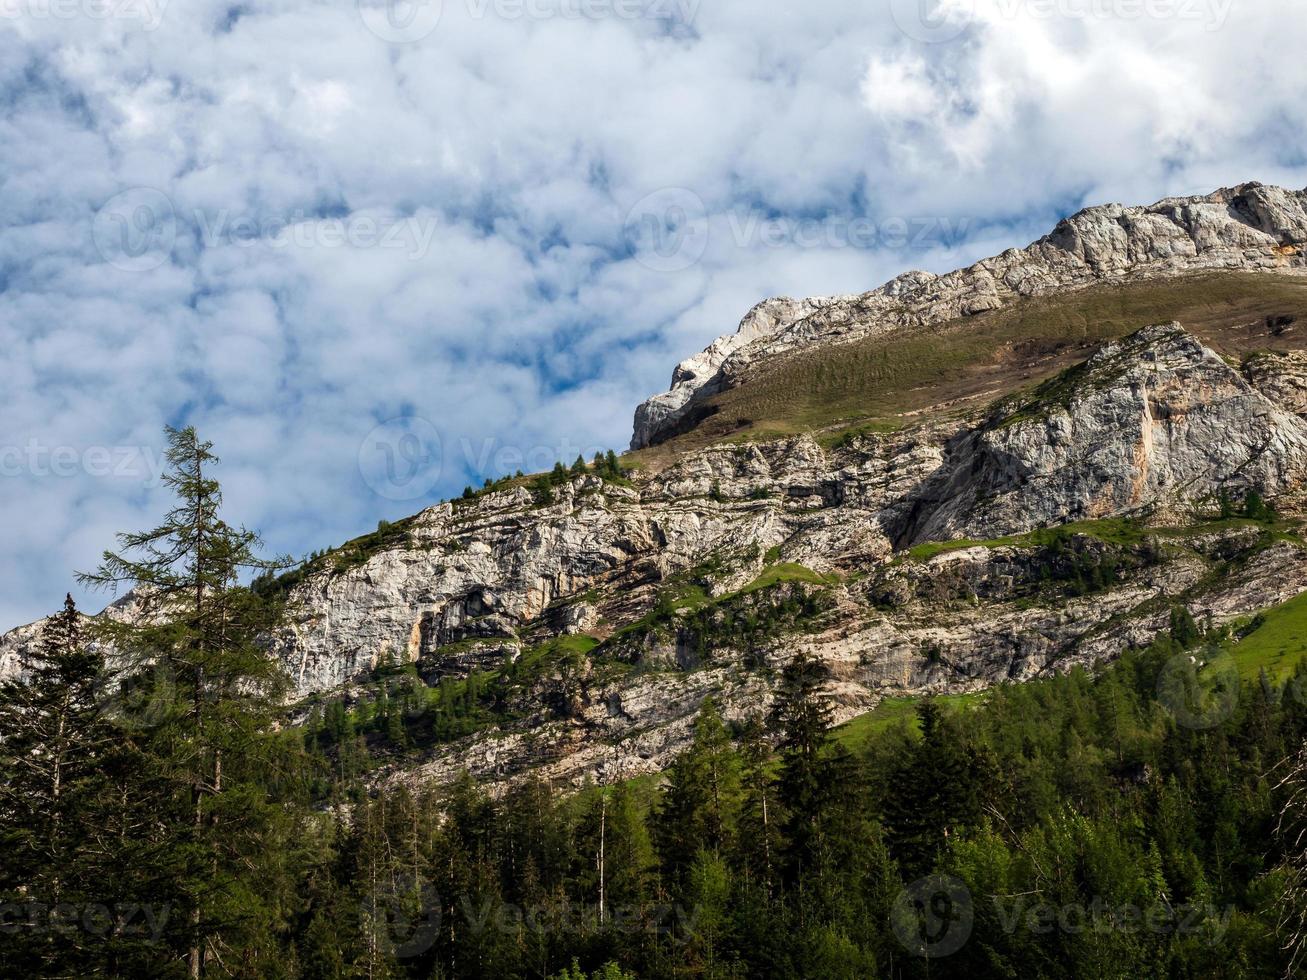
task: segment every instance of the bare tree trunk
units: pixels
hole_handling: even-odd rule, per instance
[[[1289,771],[1274,788],[1286,792],[1285,804],[1277,819],[1276,832],[1285,856],[1281,866],[1286,878],[1284,890],[1279,900],[1280,915],[1279,928],[1282,939],[1282,948],[1290,957],[1285,977],[1292,977],[1307,958],[1307,744],[1303,744],[1296,756],[1288,759]]]
[[[603,792],[601,798],[600,843],[598,857],[598,908],[599,920],[601,924],[605,921],[605,846],[607,793]]]

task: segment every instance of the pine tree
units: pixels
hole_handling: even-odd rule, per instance
[[[742,774],[743,799],[738,838],[738,848],[742,869],[758,881],[767,895],[771,895],[775,880],[774,866],[781,853],[779,810],[776,787],[771,771],[772,754],[762,719],[754,716],[746,725],[742,738],[743,769]]]
[[[1201,638],[1201,631],[1187,607],[1183,606],[1175,606],[1171,608],[1170,619],[1170,637],[1181,650],[1187,649],[1195,645]]]
[[[99,570],[79,577],[90,586],[113,589],[128,585],[137,599],[139,616],[129,621],[102,621],[99,631],[119,650],[133,658],[136,671],[155,678],[156,695],[170,702],[152,736],[152,750],[187,803],[187,817],[173,822],[176,843],[187,864],[182,888],[189,896],[190,943],[186,955],[190,975],[197,978],[241,936],[252,944],[266,911],[246,885],[282,815],[258,783],[272,713],[286,680],[259,638],[275,624],[279,609],[240,583],[242,576],[284,568],[290,562],[257,558],[258,536],[221,519],[222,490],[209,471],[217,461],[210,443],[201,441],[193,428],[168,430],[166,485],[178,501],[154,530],[119,535],[120,552],[105,552]]]
[[[824,665],[801,652],[784,670],[771,716],[772,730],[779,733],[782,756],[779,796],[786,818],[784,825],[790,876],[802,883],[805,868],[813,863],[819,844],[822,817],[829,789],[827,780],[831,740],[832,710],[822,690],[830,674]]]
[[[98,834],[99,810],[108,787],[102,768],[118,741],[116,732],[102,718],[97,691],[105,669],[101,655],[84,639],[80,614],[69,595],[61,612],[47,620],[31,647],[20,654],[20,675],[0,683],[0,849],[0,902],[18,900],[45,908],[70,907],[93,896],[102,900],[106,884],[97,877],[104,864],[96,860],[88,847]],[[9,968],[47,976],[79,972],[73,964],[90,965],[77,934],[62,938],[49,934],[15,935],[13,948],[0,947]]]
[[[1223,487],[1218,493],[1217,497],[1219,517],[1222,521],[1235,516],[1235,508],[1234,503],[1228,490]]]
[[[657,821],[659,850],[671,878],[680,880],[702,850],[718,856],[732,844],[737,823],[740,800],[739,760],[712,698],[705,698],[696,719],[691,747],[676,759],[669,772],[669,782],[664,791]]]
[[[891,777],[891,792],[886,801],[884,817],[891,851],[903,867],[905,878],[911,879],[929,871],[936,857],[961,828],[978,822],[980,814],[980,789],[985,778],[983,760],[959,744],[957,734],[945,724],[941,707],[930,697],[918,704],[918,716],[923,736]]]
[[[620,782],[617,786],[599,788],[582,818],[578,830],[578,838],[576,878],[587,905],[594,907],[602,923],[615,910],[627,914],[639,909],[649,900],[653,879],[655,855],[644,816],[628,785]]]
[[[387,740],[391,745],[397,748],[405,748],[408,744],[408,737],[404,719],[404,711],[401,703],[393,699],[387,698],[386,709],[384,717],[385,732]]]
[[[1298,968],[1307,964],[1307,744],[1301,744],[1291,756],[1279,764],[1275,789],[1278,797],[1279,813],[1275,826],[1275,834],[1282,856],[1277,872],[1280,877],[1281,893],[1276,903],[1279,914],[1278,927],[1290,965],[1285,976],[1293,976]]]
[[[1254,488],[1249,490],[1244,499],[1244,516],[1251,520],[1262,522],[1271,522],[1275,520],[1275,512],[1266,502],[1258,490]]]

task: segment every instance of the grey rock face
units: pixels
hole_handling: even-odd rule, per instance
[[[1088,362],[1044,386],[1038,399],[997,416],[950,445],[944,464],[914,495],[899,535],[904,543],[965,537],[995,537],[1039,526],[1095,519],[1152,508],[1192,510],[1224,490],[1240,496],[1249,488],[1275,487],[1278,493],[1296,494],[1307,469],[1307,427],[1293,409],[1295,389],[1281,378],[1264,386],[1291,398],[1287,408],[1271,400],[1216,354],[1172,324],[1147,329],[1098,351]]]
[[[350,691],[383,663],[415,663],[426,679],[495,669],[556,638],[582,632],[604,642],[597,655],[535,680],[506,723],[433,750],[418,767],[389,774],[396,780],[445,780],[464,768],[494,783],[533,773],[567,783],[659,772],[687,742],[695,710],[710,693],[728,719],[742,720],[769,707],[772,673],[804,649],[830,666],[837,719],[859,715],[887,695],[970,691],[1112,657],[1167,628],[1166,604],[1181,594],[1195,616],[1223,624],[1307,592],[1307,548],[1253,526],[1202,527],[1222,492],[1237,499],[1254,488],[1284,513],[1301,516],[1307,476],[1307,352],[1260,354],[1233,365],[1173,324],[1165,323],[1109,345],[1032,393],[965,417],[921,421],[893,434],[863,434],[828,449],[809,436],[695,450],[664,469],[613,482],[585,474],[557,487],[547,503],[519,485],[432,507],[405,523],[408,539],[336,568],[329,556],[291,589],[289,621],[269,642],[292,678],[295,696]],[[740,332],[678,367],[672,397],[643,407],[650,434],[675,424],[699,393],[732,383],[752,360],[787,349],[951,319],[1032,295],[1104,281],[1213,268],[1303,270],[1304,195],[1250,186],[1136,209],[1099,208],[1076,215],[1040,242],[943,278],[914,272],[862,297],[769,301],[752,310]],[[687,586],[711,609],[747,597],[756,619],[805,590],[821,590],[822,608],[804,619],[775,617],[776,628],[760,639],[736,636],[727,624],[708,646],[668,597]],[[1124,516],[1163,542],[1121,544],[1081,526],[1054,555],[1028,531]],[[0,676],[14,674],[40,623],[0,636]],[[106,614],[139,615],[129,596]],[[652,615],[669,607],[671,619],[651,628]]]
[[[634,474],[629,487],[577,477],[541,507],[524,488],[488,493],[471,502],[439,505],[416,517],[408,546],[379,553],[357,568],[311,575],[294,593],[295,618],[275,643],[301,694],[346,687],[383,659],[415,661],[425,677],[493,668],[547,637],[583,631],[602,639],[648,614],[666,587],[689,573],[709,596],[730,596],[782,561],[827,574],[832,608],[797,632],[783,632],[757,649],[717,647],[701,660],[691,633],[641,634],[605,650],[640,669],[615,676],[587,668],[574,676],[544,679],[517,711],[524,720],[438,748],[421,766],[394,779],[445,779],[464,767],[489,780],[511,780],[528,771],[567,783],[659,771],[684,746],[697,704],[710,692],[732,719],[766,709],[771,695],[756,659],[778,668],[802,648],[831,666],[838,718],[859,714],[888,694],[973,690],[1109,657],[1167,627],[1154,600],[1192,590],[1208,580],[1213,563],[1261,546],[1248,528],[1204,534],[1161,564],[1121,553],[1112,585],[1087,596],[1032,591],[1042,557],[1028,546],[965,547],[925,560],[905,560],[902,548],[919,541],[1015,535],[1070,521],[1130,515],[1162,524],[1184,525],[1212,510],[1215,494],[1254,488],[1286,510],[1296,508],[1307,469],[1307,428],[1282,371],[1260,386],[1173,324],[1148,329],[1105,348],[1028,399],[998,406],[984,417],[862,438],[826,450],[809,437],[696,451],[655,475]],[[1190,600],[1193,609],[1223,623],[1307,590],[1307,552],[1284,542]],[[1074,550],[1091,566],[1103,545],[1089,537]]]
[[[910,272],[859,296],[768,301],[747,314],[736,334],[724,336],[677,368],[669,391],[646,401],[636,410],[632,449],[644,448],[665,438],[699,401],[734,385],[752,363],[798,348],[863,339],[902,329],[933,325],[995,309],[1017,299],[1073,290],[1104,282],[1169,277],[1202,270],[1302,272],[1307,268],[1307,193],[1250,183],[1204,196],[1167,199],[1146,207],[1099,206],[1087,209],[1059,223],[1052,233],[1022,250],[1013,249],[942,277],[923,272]]]
[[[626,662],[633,671],[601,669],[589,657],[565,675],[541,677],[514,708],[516,721],[434,749],[421,764],[387,778],[443,781],[464,768],[491,782],[509,782],[529,772],[567,784],[661,771],[686,744],[697,705],[711,693],[731,720],[767,710],[772,692],[760,665],[780,669],[800,649],[828,664],[837,719],[862,713],[888,694],[971,691],[1115,656],[1129,643],[1145,643],[1167,626],[1164,598],[1184,594],[1194,615],[1222,624],[1307,591],[1307,550],[1288,540],[1267,545],[1255,527],[1220,527],[1183,537],[1183,547],[1120,549],[1085,533],[1052,558],[1033,543],[960,546],[928,558],[902,550],[917,542],[996,538],[1074,521],[1132,515],[1144,522],[1180,527],[1211,513],[1215,495],[1256,489],[1287,513],[1300,513],[1307,454],[1302,353],[1253,358],[1239,369],[1170,323],[1105,346],[1084,364],[983,416],[857,439],[829,450],[806,436],[764,444],[714,447],[686,455],[668,469],[617,485],[590,475],[574,478],[542,506],[520,486],[432,507],[411,520],[408,540],[339,571],[326,562],[292,589],[290,622],[271,641],[301,696],[349,689],[383,662],[415,662],[426,679],[498,668],[548,638],[584,631],[602,640],[647,616],[671,582],[693,581],[708,597],[749,596],[760,613],[800,588],[820,588],[827,600],[820,614],[746,643],[726,631],[705,648],[689,619],[670,631],[632,632],[602,648],[607,663]],[[819,583],[740,593],[783,562],[827,576]],[[0,638],[0,671],[12,673],[39,623]],[[1110,560],[1112,574],[1086,595],[1040,583],[1079,577]],[[110,616],[135,616],[130,596],[111,607]]]

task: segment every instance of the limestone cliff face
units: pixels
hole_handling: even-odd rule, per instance
[[[802,648],[828,664],[839,718],[861,713],[889,694],[971,690],[1110,657],[1166,628],[1166,604],[1180,594],[1195,614],[1221,624],[1307,592],[1307,547],[1241,526],[1207,528],[1219,493],[1238,499],[1253,488],[1288,514],[1300,513],[1307,467],[1301,354],[1261,355],[1230,364],[1174,323],[1151,327],[1102,348],[1080,366],[972,417],[916,424],[896,433],[860,435],[825,448],[811,437],[703,449],[660,471],[613,482],[588,473],[559,486],[548,503],[520,485],[429,508],[406,523],[404,536],[361,561],[338,566],[329,555],[309,569],[290,593],[291,620],[271,641],[300,695],[355,689],[382,661],[413,662],[426,679],[505,668],[555,637],[585,633],[600,645],[567,666],[549,666],[520,693],[503,723],[431,752],[424,761],[390,774],[395,779],[445,779],[465,767],[490,780],[510,780],[530,771],[565,782],[657,771],[684,745],[698,702],[712,693],[729,719],[766,710],[773,673]],[[10,669],[36,634],[32,625],[0,639],[0,661]],[[1084,521],[1056,553],[1024,532]],[[1094,520],[1134,517],[1131,543],[1096,533]],[[1001,538],[986,545],[912,547],[921,543]],[[114,616],[132,615],[130,598],[114,606]]]
[[[1307,267],[1307,193],[1251,183],[1201,196],[1167,199],[1146,207],[1098,206],[1061,221],[1053,232],[1023,250],[1013,249],[942,277],[921,271],[906,273],[879,288],[860,295],[800,300],[772,299],[751,310],[735,334],[725,336],[677,367],[669,391],[648,400],[636,409],[632,448],[638,449],[664,440],[701,400],[737,383],[753,363],[793,350],[872,337],[898,330],[932,325],[996,309],[1018,299],[1068,291],[1106,282],[1159,278],[1204,270],[1303,272]]]
[[[969,691],[1115,656],[1166,628],[1169,604],[1180,598],[1198,618],[1226,624],[1307,592],[1307,543],[1248,523],[1213,522],[1218,497],[1238,501],[1254,489],[1288,516],[1303,516],[1307,479],[1307,351],[1260,353],[1230,361],[1171,322],[1110,343],[1039,387],[983,408],[915,417],[901,429],[715,446],[682,454],[662,470],[636,471],[621,479],[579,474],[544,494],[520,480],[420,512],[366,553],[328,553],[287,581],[290,616],[269,642],[292,679],[295,696],[359,696],[385,663],[412,663],[428,683],[477,671],[522,674],[494,724],[391,771],[390,779],[443,780],[465,768],[493,782],[532,772],[567,783],[659,771],[684,746],[697,705],[711,693],[727,718],[741,720],[768,707],[774,673],[802,649],[828,664],[839,719],[866,711],[885,695]],[[678,369],[681,393],[701,391],[749,360],[786,347],[949,318],[1018,296],[1088,284],[1108,276],[1161,275],[1202,266],[1301,270],[1296,243],[1307,237],[1302,195],[1252,186],[1144,209],[1103,208],[1077,215],[1040,243],[946,278],[912,274],[865,297],[763,303],[749,315],[747,329]],[[0,636],[0,675],[15,672],[40,623]],[[108,615],[137,615],[127,596]]]
[[[1100,518],[1145,509],[1191,510],[1224,488],[1269,487],[1296,497],[1307,458],[1307,428],[1296,413],[1298,388],[1287,385],[1285,374],[1262,370],[1250,374],[1268,389],[1264,395],[1236,369],[1187,334],[1178,323],[1146,329],[1121,342],[1107,345],[1081,366],[1047,384],[1027,403],[1016,401],[948,446],[944,463],[912,496],[900,536],[906,542],[1006,535],[1037,526]]]
[[[1027,398],[1010,401],[972,424],[927,425],[826,450],[807,436],[768,444],[711,448],[685,457],[669,469],[622,486],[585,475],[560,488],[553,502],[539,506],[524,487],[484,494],[471,503],[441,504],[416,516],[407,546],[377,554],[356,569],[314,573],[294,592],[295,619],[276,644],[302,695],[344,684],[386,659],[419,661],[439,673],[447,648],[462,645],[447,669],[461,671],[469,642],[482,641],[495,657],[544,636],[577,631],[602,636],[646,613],[662,582],[712,559],[738,555],[737,567],[720,571],[708,587],[722,594],[761,575],[766,555],[819,572],[881,567],[900,549],[922,542],[993,538],[1061,524],[1131,514],[1184,523],[1226,491],[1237,498],[1250,489],[1295,508],[1307,473],[1307,426],[1283,375],[1250,370],[1252,381],[1174,324],[1149,328],[1100,352]]]

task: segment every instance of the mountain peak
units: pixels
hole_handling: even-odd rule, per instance
[[[755,364],[794,351],[938,325],[1000,309],[1016,301],[1108,283],[1170,278],[1208,270],[1296,273],[1307,271],[1302,248],[1307,242],[1307,193],[1251,182],[1199,196],[1167,198],[1148,206],[1100,205],[1084,209],[1060,221],[1053,231],[1024,249],[1013,249],[943,276],[917,271],[904,273],[879,288],[854,296],[767,300],[753,308],[734,333],[722,337],[676,368],[670,390],[639,405],[635,414],[632,450],[660,443],[694,426],[698,408],[713,396],[738,385]]]

